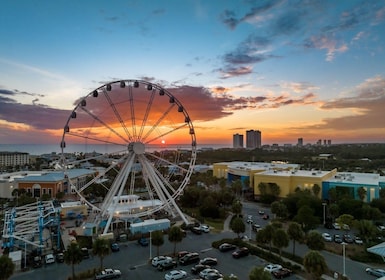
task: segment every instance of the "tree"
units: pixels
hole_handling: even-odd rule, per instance
[[[232,211],[235,215],[239,216],[242,212],[242,204],[239,200],[235,200],[232,205]]]
[[[268,272],[266,270],[265,272],[263,267],[254,267],[251,271],[249,275],[249,280],[270,280],[271,278],[271,274]]]
[[[385,198],[385,188],[380,188],[379,193],[380,198]]]
[[[271,252],[272,243],[274,232],[275,232],[275,228],[272,224],[268,224],[262,229],[257,232],[256,239],[257,242],[263,244],[269,244],[269,250],[271,254]]]
[[[72,242],[71,244],[67,246],[67,248],[64,252],[64,260],[67,265],[71,265],[72,267],[72,279],[75,279],[75,272],[74,267],[75,265],[80,263],[83,259],[83,255],[79,246],[77,243]]]
[[[321,254],[317,251],[312,250],[306,254],[303,260],[303,264],[307,272],[310,273],[313,279],[319,279],[323,273],[324,274],[327,270],[328,268],[324,258]]]
[[[238,194],[240,195],[242,190],[242,181],[238,179],[238,180],[233,181],[231,184],[232,190],[234,191],[235,195],[239,195]]]
[[[275,247],[278,248],[280,257],[281,257],[281,254],[282,248],[287,247],[289,244],[289,239],[288,235],[284,229],[280,228],[275,231],[273,237],[272,242]]]
[[[318,219],[315,215],[314,217],[314,210],[307,205],[304,205],[299,209],[297,214],[294,218],[294,222],[295,221],[302,225],[304,230],[306,231],[310,229],[315,228],[316,225],[319,224],[319,217]]]
[[[246,228],[245,224],[242,219],[243,218],[235,217],[232,221],[230,225],[231,229],[238,235],[238,239],[240,237],[240,233],[244,233]]]
[[[332,218],[333,221],[338,215],[339,217],[339,208],[338,204],[334,203],[330,205],[329,208],[329,213]]]
[[[103,259],[111,253],[108,240],[103,238],[98,238],[94,241],[92,251],[93,255],[98,256],[100,259],[100,270],[103,270]]]
[[[285,218],[287,214],[287,208],[285,204],[279,201],[276,201],[271,204],[271,212],[276,215],[276,216],[281,218]]]
[[[157,256],[159,256],[159,249],[164,243],[164,239],[163,232],[159,230],[155,230],[157,231],[152,232],[151,237],[152,241],[151,239],[152,246],[153,245],[157,247]]]
[[[335,202],[337,201],[337,192],[336,188],[330,188],[328,192],[329,200],[334,203]]]
[[[174,243],[174,249],[173,253],[175,257],[176,251],[176,244],[182,241],[183,237],[183,234],[181,230],[178,226],[172,226],[169,231],[168,238],[169,241],[173,243]]]
[[[306,243],[309,248],[309,249],[314,250],[318,250],[316,251],[322,250],[325,248],[325,244],[323,240],[322,236],[319,232],[314,230],[309,232],[306,239]]]
[[[318,184],[314,184],[312,188],[313,194],[318,197],[319,194],[321,190],[320,186]]]
[[[360,220],[356,225],[358,231],[360,236],[365,242],[366,243],[368,243],[369,240],[375,237],[378,231],[376,227],[371,220]]]
[[[10,278],[14,272],[15,270],[15,265],[12,260],[11,258],[10,258],[6,255],[2,255],[0,258],[0,272],[1,270],[0,276],[0,280],[5,280]]]
[[[347,224],[350,228],[352,226],[354,221],[354,217],[352,215],[348,214],[344,214],[340,216],[335,220],[341,225]]]
[[[303,229],[302,231],[301,225],[295,222],[291,222],[288,227],[287,232],[290,239],[293,240],[293,257],[295,254],[295,247],[296,241],[300,242],[303,240],[304,234]]]

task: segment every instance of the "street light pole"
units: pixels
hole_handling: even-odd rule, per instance
[[[340,243],[343,245],[343,276],[346,277],[346,272],[345,257],[345,246],[348,244],[344,242]]]
[[[323,208],[323,223],[325,226],[326,222],[326,209],[325,209],[327,204],[325,203],[327,202],[323,202],[322,204]]]
[[[152,231],[150,231],[150,243],[149,241],[150,245],[150,261],[152,258]]]

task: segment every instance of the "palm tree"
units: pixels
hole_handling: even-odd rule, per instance
[[[64,253],[64,259],[65,263],[72,266],[72,279],[75,279],[75,273],[74,268],[75,264],[79,264],[83,259],[83,255],[80,248],[77,243],[71,243],[71,244],[67,246],[67,250]]]
[[[287,232],[288,235],[291,240],[293,240],[293,257],[295,254],[295,247],[296,241],[300,242],[303,240],[304,234],[301,225],[295,222],[291,222],[288,227]]]
[[[326,272],[328,268],[324,258],[321,254],[317,251],[312,250],[305,255],[303,262],[304,268],[305,266],[306,271],[312,275],[313,279],[319,279],[322,274]]]
[[[288,235],[285,230],[281,229],[277,229],[274,233],[272,242],[275,247],[278,248],[280,257],[281,259],[281,256],[282,248],[287,247],[289,244],[289,239]]]
[[[371,238],[375,237],[377,233],[377,229],[373,222],[369,220],[360,220],[356,225],[359,232],[360,237],[367,243]]]
[[[151,237],[152,241],[151,239],[152,246],[153,245],[157,247],[157,256],[159,256],[159,247],[163,245],[164,243],[164,237],[162,231],[158,230],[153,232],[152,231]]]
[[[271,278],[271,274],[268,272],[266,270],[265,272],[263,267],[254,267],[251,271],[249,275],[249,280],[270,280]]]
[[[177,243],[182,241],[183,237],[183,234],[181,230],[178,226],[174,226],[170,228],[168,236],[168,240],[173,243],[174,243],[174,250],[173,254],[175,257],[176,251],[176,245]]]
[[[2,255],[0,258],[0,272],[1,270],[0,276],[0,280],[5,280],[10,278],[14,272],[15,268],[15,264],[13,262],[11,258],[10,258],[6,255]]]
[[[92,248],[93,255],[97,255],[100,259],[100,270],[103,270],[103,259],[111,253],[109,245],[109,240],[101,238],[98,238],[94,241],[93,246],[93,250]]]

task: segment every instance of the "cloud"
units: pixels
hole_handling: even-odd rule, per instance
[[[342,53],[347,51],[348,47],[345,43],[341,42],[336,42],[338,41],[334,39],[324,35],[318,37],[314,36],[308,39],[304,44],[305,48],[327,49],[326,60],[327,61],[333,61],[334,58],[336,53]]]
[[[321,123],[314,126],[304,127],[307,129],[322,129],[345,130],[363,130],[371,128],[378,129],[385,129],[381,120],[385,120],[385,112],[383,108],[385,108],[385,77],[376,77],[368,80],[356,87],[349,97],[338,98],[334,100],[326,102],[321,106],[321,109],[326,110],[345,109],[350,112],[348,115],[336,118],[325,118]]]

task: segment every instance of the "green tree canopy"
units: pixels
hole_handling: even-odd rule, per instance
[[[323,273],[324,274],[327,270],[328,268],[324,258],[321,254],[317,251],[312,250],[307,253],[304,258],[303,263],[304,266],[307,272],[311,275],[313,279],[319,279]]]
[[[151,242],[153,246],[156,246],[157,250],[157,256],[159,256],[159,249],[164,243],[164,239],[163,232],[159,230],[157,230],[151,233]]]
[[[304,233],[301,227],[301,225],[295,222],[290,222],[290,223],[287,230],[288,235],[291,240],[293,240],[293,257],[295,254],[295,247],[296,241],[301,243],[304,237]]]
[[[254,267],[251,271],[249,275],[249,280],[270,280],[271,278],[271,274],[268,272],[266,270],[265,272],[263,267]]]
[[[2,255],[0,258],[0,280],[6,280],[10,278],[14,272],[15,270],[15,265],[12,260],[11,258],[10,258],[6,255]]]
[[[325,244],[323,240],[322,235],[317,231],[313,230],[308,233],[306,239],[306,243],[309,248],[310,249],[319,251],[324,249],[325,248]]]
[[[230,225],[230,226],[234,233],[236,233],[238,235],[238,239],[240,237],[240,233],[244,233],[246,228],[246,226],[242,219],[243,218],[235,217],[232,221]]]
[[[92,252],[94,255],[99,257],[100,261],[100,270],[103,270],[103,259],[111,253],[110,249],[109,240],[102,238],[98,238],[94,241],[93,245]]]
[[[287,247],[289,244],[289,237],[285,230],[281,228],[278,228],[274,233],[272,241],[273,245],[277,248],[278,248],[280,257],[281,257],[282,249],[283,248]]]
[[[172,226],[169,231],[168,238],[169,241],[173,243],[174,243],[174,249],[173,253],[175,256],[176,252],[176,244],[182,241],[183,239],[183,234],[181,230],[178,226]]]
[[[72,279],[75,279],[75,271],[74,267],[75,265],[80,263],[83,259],[83,255],[79,246],[77,243],[72,242],[72,243],[67,246],[67,248],[64,252],[64,260],[67,265],[71,265],[72,271]]]

